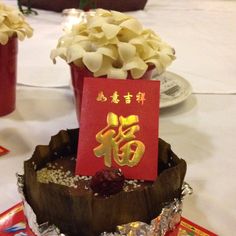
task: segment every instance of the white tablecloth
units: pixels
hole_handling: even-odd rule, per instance
[[[194,93],[236,93],[236,68],[235,64],[236,60],[236,1],[224,0],[180,0],[176,1],[172,0],[149,0],[144,11],[129,12],[136,17],[147,27],[152,29],[171,45],[175,48],[177,58],[168,69],[186,78],[192,84]],[[27,84],[38,86],[68,86],[69,82],[69,68],[60,58],[55,66],[49,58],[50,51],[55,48],[59,37],[63,34],[62,27],[63,18],[61,13],[38,10],[39,15],[35,16],[31,15],[27,19],[35,30],[34,36],[30,39],[20,43],[19,48],[19,52],[18,83]],[[6,2],[14,6],[16,1],[7,0]]]
[[[197,93],[236,93],[236,65],[235,67],[236,58],[236,1],[223,0],[175,0],[149,0],[146,10],[134,13],[146,26],[151,28],[175,48],[177,58],[169,69],[170,70],[179,74],[189,80],[193,87],[193,91]]]
[[[176,48],[177,59],[169,69],[185,77],[192,85],[195,93],[183,103],[160,111],[160,137],[171,143],[174,151],[188,162],[188,168],[186,180],[194,189],[194,194],[185,199],[183,216],[222,236],[235,235],[236,229],[236,184],[235,177],[236,161],[235,157],[236,149],[235,141],[236,125],[236,96],[228,93],[236,93],[236,86],[235,82],[236,70],[234,64],[236,60],[235,46],[236,42],[236,1],[220,1],[166,0],[162,1],[150,0],[145,10],[129,14],[135,14],[146,26],[152,28]],[[31,156],[36,145],[49,143],[50,136],[56,134],[60,129],[75,128],[77,125],[72,93],[69,88],[38,88],[19,85],[17,89],[17,102],[16,109],[12,114],[0,118],[0,144],[10,150],[9,154],[0,157],[0,213],[21,200],[17,192],[15,172],[22,172],[23,161]],[[69,72],[67,67],[64,63],[53,65],[49,58],[50,49],[55,45],[60,32],[61,15],[57,13],[39,11],[39,15],[28,18],[35,30],[35,34],[33,38],[20,42],[18,82],[40,86],[60,86],[69,84]],[[16,1],[5,1],[14,5]],[[212,94],[198,94],[200,93],[214,93]]]

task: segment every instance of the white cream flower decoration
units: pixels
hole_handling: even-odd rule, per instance
[[[11,37],[15,35],[22,41],[27,35],[27,37],[31,37],[33,33],[33,30],[25,20],[25,19],[22,13],[18,10],[10,6],[5,5],[5,4],[0,1],[0,44],[5,45]]]
[[[137,79],[143,76],[149,66],[153,64],[156,68],[158,73],[161,74],[165,69],[175,58],[173,49],[168,44],[164,42],[152,31],[148,29],[144,29],[139,21],[132,17],[120,12],[97,9],[93,15],[87,14],[86,22],[82,22],[73,26],[70,32],[60,38],[56,49],[51,50],[51,59],[55,62],[55,58],[59,56],[68,63],[73,63],[80,67],[84,66],[93,73],[95,77],[104,76],[111,78],[117,78],[126,79],[129,71],[134,79]]]

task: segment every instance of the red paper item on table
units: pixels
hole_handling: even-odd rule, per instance
[[[14,206],[6,211],[0,214],[0,235],[3,236],[35,236],[28,226],[27,221],[24,214],[23,209],[23,205],[22,203],[18,203],[18,204]]]
[[[10,151],[2,146],[0,146],[0,156],[1,156],[6,154]]]
[[[206,229],[198,225],[183,217],[181,217],[181,221],[180,222],[174,231],[169,232],[164,236],[217,236],[217,234],[213,233]]]
[[[83,92],[78,150],[76,170],[76,174],[83,175],[94,175],[97,171],[107,167],[113,167],[120,168],[124,174],[126,178],[136,179],[155,180],[157,176],[158,135],[159,106],[160,90],[160,82],[147,80],[126,80],[95,78],[85,78]]]

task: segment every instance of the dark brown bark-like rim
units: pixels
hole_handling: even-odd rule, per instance
[[[37,216],[38,223],[50,222],[60,228],[63,233],[67,233],[71,236],[93,236],[98,235],[104,231],[114,231],[116,226],[122,224],[139,220],[148,223],[160,213],[164,203],[171,201],[175,198],[180,198],[182,185],[186,171],[186,162],[175,155],[172,151],[169,144],[159,138],[159,159],[158,163],[159,167],[159,175],[155,182],[150,186],[130,192],[123,192],[113,195],[108,198],[99,198],[90,193],[82,195],[72,195],[69,188],[55,184],[45,184],[37,182],[36,171],[44,167],[49,162],[62,156],[70,156],[77,153],[78,129],[71,130],[62,130],[56,135],[52,137],[48,146],[38,145],[31,159],[24,163],[24,180],[25,182],[24,191],[26,199],[33,209]]]

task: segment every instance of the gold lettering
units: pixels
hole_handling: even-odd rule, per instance
[[[143,106],[145,99],[146,101],[145,97],[145,93],[143,92],[138,92],[136,95],[136,100],[137,102],[142,104]]]
[[[112,97],[111,103],[113,103],[118,104],[120,100],[119,99],[119,95],[117,91],[116,91],[112,94],[111,99]]]
[[[145,151],[145,145],[141,141],[134,139],[136,138],[135,133],[140,130],[140,126],[138,125],[139,119],[137,115],[131,115],[127,117],[122,116],[118,117],[115,113],[109,112],[107,115],[107,126],[101,130],[96,134],[96,140],[101,144],[93,149],[94,153],[96,157],[104,157],[104,162],[105,166],[110,167],[112,166],[112,158],[119,166],[124,166],[126,165],[130,167],[136,166],[140,162],[143,155]]]
[[[131,102],[131,98],[134,96],[128,92],[127,95],[124,95],[125,101],[126,104],[130,104]]]
[[[98,94],[97,98],[95,99],[100,102],[104,102],[107,101],[107,96],[106,98],[103,92],[103,91],[100,91]]]

